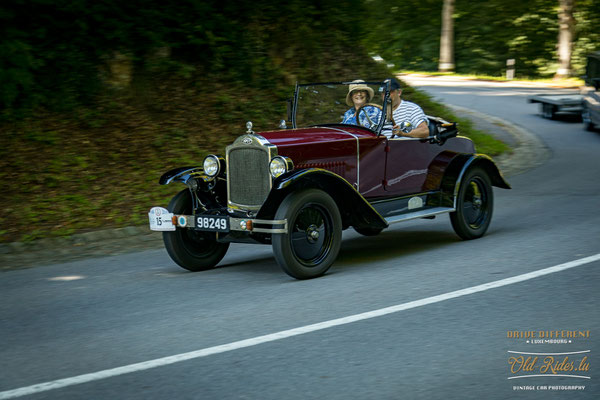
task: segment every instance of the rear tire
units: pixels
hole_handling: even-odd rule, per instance
[[[163,240],[167,251],[169,255],[179,266],[190,271],[201,271],[210,269],[217,265],[225,255],[229,247],[229,243],[220,243],[216,241],[216,232],[203,232],[192,229],[184,228],[178,228],[174,231],[169,231],[163,232]],[[180,214],[191,215],[193,211],[191,196],[189,190],[186,189],[177,194],[170,202],[167,208],[171,213]]]
[[[588,107],[584,104],[582,112],[582,119],[584,127],[587,131],[593,131],[595,130],[595,126],[593,122],[592,121],[590,111]]]
[[[490,179],[485,170],[477,167],[468,170],[465,175],[459,189],[457,200],[457,206],[455,212],[450,213],[450,219],[453,227],[458,236],[466,240],[475,239],[484,235],[490,224],[493,212],[493,193]]]
[[[323,275],[330,267],[337,257],[341,245],[342,229],[341,217],[336,203],[329,195],[319,189],[310,189],[299,192],[292,193],[285,198],[279,207],[275,216],[276,220],[287,219],[287,234],[272,234],[272,240],[273,250],[278,264],[289,275],[297,279],[309,279]]]
[[[555,105],[545,103],[541,103],[541,111],[542,115],[544,118],[553,120],[556,116],[556,113],[555,115],[557,109]]]

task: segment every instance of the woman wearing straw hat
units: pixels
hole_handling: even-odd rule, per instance
[[[363,80],[354,80],[349,86],[349,90],[346,98],[346,102],[349,106],[353,106],[344,114],[342,124],[351,124],[363,126],[367,128],[375,128],[379,122],[382,114],[381,108],[375,104],[367,104],[374,96],[374,90],[367,86]]]

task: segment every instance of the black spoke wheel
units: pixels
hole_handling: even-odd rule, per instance
[[[174,231],[169,231],[163,232],[163,240],[167,251],[171,258],[180,266],[185,269],[192,271],[200,271],[210,269],[217,265],[225,255],[229,247],[229,243],[220,243],[216,241],[216,232],[203,232],[185,228],[178,228]],[[167,208],[171,213],[180,214],[191,215],[193,211],[192,200],[189,190],[184,190],[177,194],[170,202]]]
[[[450,214],[451,223],[456,233],[462,238],[467,240],[479,238],[484,235],[490,224],[493,212],[493,194],[490,179],[484,170],[476,167],[467,171],[460,186],[457,198],[456,211]]]
[[[278,263],[285,272],[296,279],[308,279],[323,275],[330,267],[337,257],[341,242],[341,217],[335,201],[323,191],[315,189],[310,189],[288,195],[281,204],[274,219],[287,219],[287,234],[273,234],[272,241],[274,253]]]

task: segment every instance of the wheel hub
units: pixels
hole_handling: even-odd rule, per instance
[[[306,233],[307,238],[310,243],[314,243],[319,239],[320,235],[317,225],[312,224],[307,228]]]

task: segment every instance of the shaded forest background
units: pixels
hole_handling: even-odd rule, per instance
[[[239,81],[252,88],[272,89],[283,83],[292,84],[298,79],[313,80],[357,69],[356,60],[366,63],[365,53],[377,53],[400,69],[436,71],[438,63],[442,0],[397,1],[383,0],[316,1],[294,0],[283,2],[269,0],[247,1],[184,0],[180,2],[92,0],[7,0],[0,5],[0,105],[4,117],[20,110],[40,105],[54,109],[64,109],[89,101],[110,83],[128,85],[130,81],[114,82],[118,68],[139,82],[148,73],[175,72],[183,78],[199,77],[216,78],[223,82]],[[458,0],[454,5],[455,55],[457,72],[503,75],[507,58],[515,58],[517,76],[538,77],[552,75],[556,69],[556,49],[558,30],[558,0],[485,0],[470,2]],[[600,46],[600,2],[593,0],[577,0],[575,9],[576,29],[572,60],[576,74],[582,74],[586,55]],[[344,53],[349,59],[337,58]]]
[[[436,70],[438,57],[441,1],[328,0],[178,1],[7,0],[0,3],[0,178],[3,184],[0,194],[0,241],[29,240],[50,236],[62,236],[86,230],[146,223],[146,212],[152,205],[163,204],[181,187],[156,185],[159,176],[168,169],[183,165],[197,165],[208,152],[219,152],[244,130],[245,121],[252,120],[257,130],[274,129],[285,114],[285,99],[292,95],[294,82],[355,79],[380,79],[392,75],[385,65],[374,62],[370,56],[377,53],[400,68]],[[555,3],[543,0],[523,1],[456,2],[455,40],[457,71],[501,74],[507,55],[517,59],[517,72],[537,77],[553,69],[557,28]],[[598,47],[599,9],[592,1],[580,0],[575,60],[581,60],[587,51]],[[409,87],[404,94],[424,106],[426,112],[456,120],[450,112]],[[502,149],[486,138],[479,139],[464,120],[463,133],[472,134],[482,152]]]

